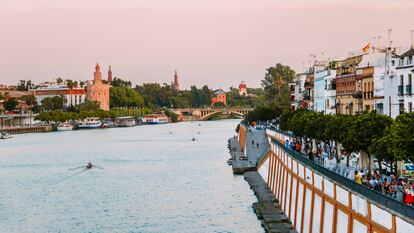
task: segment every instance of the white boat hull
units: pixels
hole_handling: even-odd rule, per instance
[[[73,127],[71,126],[66,126],[64,127],[57,127],[57,131],[68,131],[73,130]]]

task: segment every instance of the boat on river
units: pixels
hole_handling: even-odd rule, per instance
[[[57,131],[69,131],[73,129],[73,125],[69,124],[71,123],[64,122],[66,123],[62,123],[57,126]]]
[[[89,117],[79,122],[78,127],[78,129],[93,129],[100,128],[102,123],[99,118],[93,117]]]
[[[125,116],[127,117],[116,117],[114,123],[115,121],[115,124],[119,127],[132,127],[136,125],[136,122],[134,118],[130,116]]]
[[[147,114],[149,115],[145,115],[142,120],[143,124],[164,124],[170,122],[169,117],[163,114]]]
[[[0,137],[0,139],[8,139],[13,138],[13,136],[7,132],[1,132]]]

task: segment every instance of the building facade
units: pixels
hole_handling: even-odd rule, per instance
[[[324,77],[324,95],[325,113],[328,114],[332,115],[336,114],[336,70],[332,69],[328,69],[325,76]]]
[[[243,80],[239,85],[239,94],[242,95],[247,95],[247,86],[245,82]]]
[[[342,114],[353,115],[361,111],[362,101],[362,93],[358,91],[361,85],[360,81],[356,79],[356,70],[358,66],[362,59],[362,55],[351,57],[337,63],[336,89],[336,114]]]
[[[304,109],[313,110],[313,106],[314,88],[314,70],[312,66],[312,69],[311,67],[306,75],[306,76],[304,84],[304,89],[302,101],[302,108]]]
[[[411,49],[399,56],[399,57],[394,55],[391,59],[390,71],[386,78],[385,87],[385,92],[384,105],[385,109],[384,113],[394,118],[400,114],[413,111],[413,104],[414,100],[413,95],[413,89],[412,85],[414,73],[414,49]]]
[[[51,82],[45,82],[35,86],[35,89],[29,90],[36,98],[37,103],[40,105],[45,98],[51,98],[57,96],[63,97],[64,102],[64,107],[75,106],[84,103],[86,99],[86,92],[84,88],[80,86],[68,87],[68,85],[63,83]]]
[[[221,103],[225,106],[227,105],[226,94],[222,89],[220,89],[218,90],[214,93],[212,98],[211,99],[211,103],[213,107],[216,103]]]
[[[101,110],[102,109],[108,111],[109,109],[109,89],[110,85],[102,82],[102,74],[100,70],[99,64],[97,63],[95,67],[94,77],[94,81],[88,81],[86,89],[86,96],[87,100],[91,101],[95,101],[99,102]]]
[[[328,70],[315,70],[314,79],[314,91],[313,106],[313,110],[317,112],[326,112],[325,101],[325,76],[327,76]]]

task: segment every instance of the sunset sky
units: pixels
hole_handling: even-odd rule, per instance
[[[0,0],[0,66],[1,70],[0,83],[15,84],[21,79],[31,79],[35,82],[50,80],[59,77],[77,80],[92,79],[95,63],[99,61],[106,78],[107,65],[112,64],[114,76],[130,80],[135,84],[146,82],[171,82],[175,69],[178,69],[181,85],[186,88],[193,84],[199,85],[206,84],[213,88],[236,86],[243,80],[250,86],[259,86],[266,68],[279,62],[289,65],[299,72],[303,70],[303,63],[307,64],[311,54],[315,54],[318,58],[336,59],[345,56],[350,52],[360,50],[376,36],[382,35],[381,45],[388,43],[387,28],[392,28],[392,42],[398,47],[408,48],[411,42],[410,30],[414,29],[414,0],[233,0],[89,0]]]

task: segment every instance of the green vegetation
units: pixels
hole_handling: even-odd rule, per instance
[[[168,109],[167,108],[164,112],[165,115],[169,117],[170,117],[172,122],[178,122],[178,120],[179,116],[170,110]]]
[[[251,122],[262,121],[266,121],[274,119],[281,114],[281,109],[276,107],[275,108],[271,108],[263,106],[258,106],[252,111],[247,114],[244,119],[243,122],[247,123]]]
[[[19,103],[17,98],[11,97],[7,99],[4,103],[4,109],[8,111],[10,111],[15,110],[18,106]]]
[[[48,97],[44,98],[41,102],[42,105],[42,109],[45,111],[58,110],[62,110],[64,105],[64,101],[63,97],[59,96],[55,96],[53,97]]]
[[[130,88],[123,86],[114,86],[110,88],[110,106],[111,108],[118,107],[143,107],[144,105],[144,100],[142,96],[136,91]]]
[[[275,65],[277,66],[269,67],[266,71],[265,76],[262,82],[262,87],[264,88],[265,104],[277,106],[282,109],[289,109],[289,96],[290,94],[289,89],[289,85],[293,80],[295,76],[295,72],[288,66],[285,66],[279,63]]]
[[[282,130],[291,131],[295,136],[308,138],[326,142],[333,141],[341,144],[349,152],[360,152],[368,156],[368,161],[370,161],[371,155],[375,155],[378,160],[383,160],[391,162],[406,160],[414,161],[414,131],[412,130],[414,126],[414,113],[406,113],[398,116],[394,122],[389,116],[377,114],[375,111],[371,112],[365,112],[359,115],[326,115],[305,110],[298,110],[294,112],[285,111],[280,117],[280,126]]]
[[[250,103],[252,106],[256,106],[253,111],[245,116],[244,122],[265,121],[277,118],[281,115],[283,111],[287,111],[286,114],[289,114],[290,101],[289,100],[290,95],[289,88],[289,83],[292,82],[295,76],[295,72],[288,66],[285,66],[279,63],[274,66],[267,69],[266,70],[265,76],[261,83],[263,88],[264,89],[248,89],[248,92],[254,93],[256,96],[256,98],[252,99]],[[290,117],[285,115],[281,117]]]

